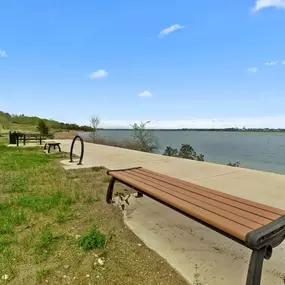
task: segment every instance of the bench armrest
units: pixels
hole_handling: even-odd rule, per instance
[[[250,232],[247,234],[245,242],[250,248],[255,249],[259,249],[265,246],[270,245],[274,247],[278,246],[285,238],[285,216],[281,216],[281,217],[270,223],[260,228]]]

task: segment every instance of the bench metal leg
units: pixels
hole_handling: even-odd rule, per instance
[[[110,180],[107,191],[106,200],[107,203],[110,204],[112,203],[113,194],[114,186],[116,180],[113,176]]]
[[[59,152],[61,152],[61,148],[59,144],[58,146]]]
[[[48,149],[48,153],[50,153],[50,151],[51,145],[49,145]]]
[[[136,198],[142,198],[143,196],[144,195],[140,192],[137,192],[137,194]]]
[[[47,148],[47,143],[45,143],[44,148],[45,151]]]
[[[260,285],[261,283],[261,279],[263,263],[264,259],[270,259],[270,258],[272,254],[272,248],[271,246],[267,246],[257,250],[253,250],[250,261],[248,272],[246,285]]]

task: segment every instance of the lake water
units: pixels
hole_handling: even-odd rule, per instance
[[[181,144],[191,144],[197,153],[201,153],[205,155],[205,161],[213,162],[223,164],[227,164],[230,160],[231,162],[240,161],[242,167],[266,171],[285,174],[285,133],[266,133],[232,132],[183,131],[153,131],[153,134],[157,137],[159,145],[159,151],[161,154],[168,145],[174,148],[180,148]],[[126,131],[103,130],[98,131],[98,135],[118,140],[122,140],[131,138],[131,131]],[[83,137],[89,134],[80,133]]]

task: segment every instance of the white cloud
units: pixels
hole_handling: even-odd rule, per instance
[[[258,68],[256,67],[250,67],[252,68],[248,68],[248,72],[256,73],[258,70]]]
[[[273,66],[278,64],[278,61],[273,61],[271,62],[266,62],[265,65],[269,66]]]
[[[285,66],[285,60],[281,62],[283,63],[281,64],[284,64]]]
[[[152,93],[147,90],[144,91],[138,94],[139,97],[151,97],[152,95]]]
[[[263,117],[240,117],[218,118],[220,119],[213,118],[209,119],[177,120],[152,120],[148,125],[149,128],[158,129],[169,129],[192,128],[228,128],[232,127],[243,128],[244,126],[247,128],[284,128],[285,122],[285,116],[265,116]],[[140,123],[140,120],[109,120],[101,122],[100,127],[105,128],[131,128],[130,126],[135,123]],[[82,122],[82,124],[88,124],[87,120],[86,122]]]
[[[88,76],[92,79],[98,79],[108,76],[108,72],[104,70],[99,70],[97,71],[93,72]]]
[[[285,0],[256,0],[255,5],[255,7],[253,9],[254,12],[256,12],[262,9],[271,7],[280,8],[284,8],[285,10]]]
[[[181,29],[184,29],[185,27],[178,24],[174,24],[176,25],[173,25],[164,29],[161,31],[160,32],[159,36],[162,37],[166,36],[171,33]]]
[[[8,56],[5,50],[0,49],[0,58],[3,57],[7,57]]]

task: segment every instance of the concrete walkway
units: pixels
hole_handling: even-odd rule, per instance
[[[246,275],[251,251],[234,242],[154,201],[144,197],[143,199],[133,199],[125,214],[125,222],[146,245],[156,251],[163,257],[190,282],[193,280],[194,267],[197,263],[203,281],[210,285],[225,285],[231,284],[236,285],[245,284]],[[285,209],[285,175],[274,174],[240,168],[236,168],[210,163],[193,161],[105,146],[85,143],[85,155],[83,161],[83,167],[103,166],[109,169],[116,169],[140,166],[162,173],[227,193],[280,208]],[[285,284],[285,243],[274,250],[272,258],[264,263],[263,278],[263,284]],[[62,150],[69,152],[71,140],[61,140]],[[80,155],[79,143],[74,146],[74,153]],[[74,165],[65,168],[81,167]]]

